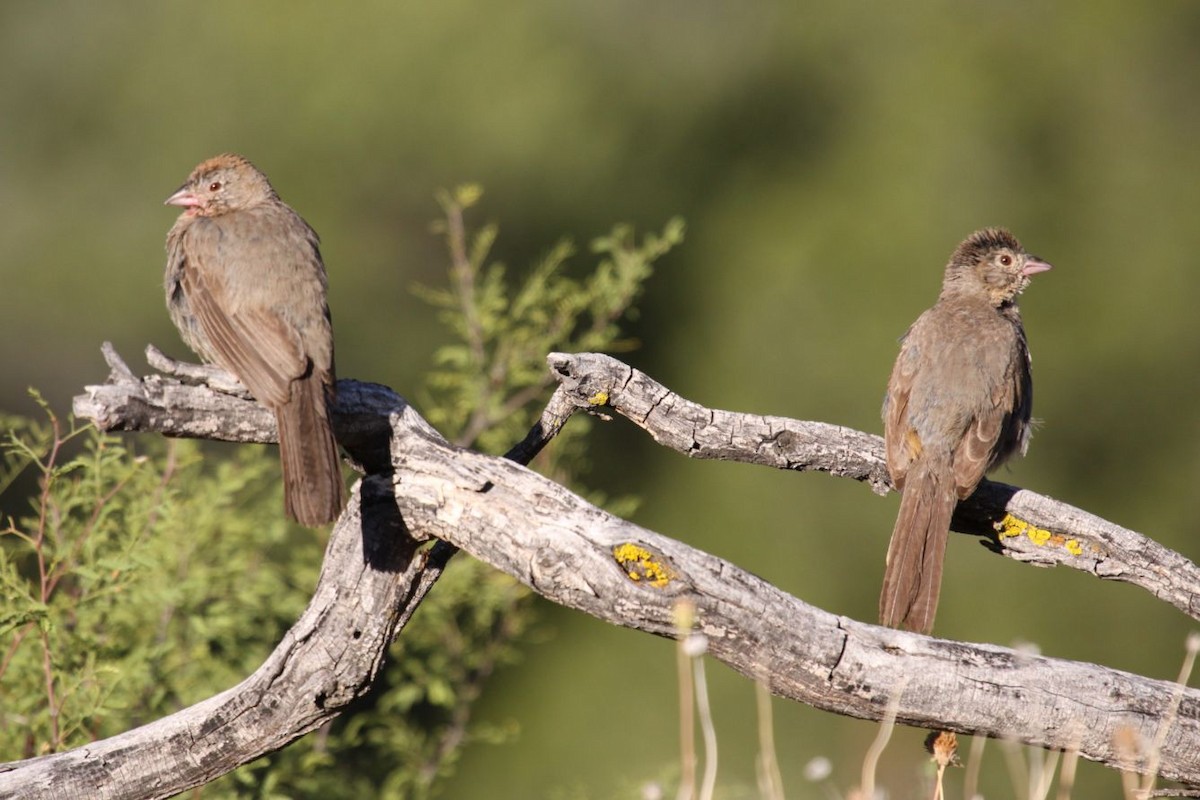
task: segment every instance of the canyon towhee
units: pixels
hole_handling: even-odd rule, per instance
[[[264,174],[239,155],[224,154],[198,164],[182,187],[164,202],[184,209],[167,236],[166,295],[170,315],[186,344],[205,360],[233,373],[276,416],[287,514],[304,525],[315,526],[335,520],[343,506],[345,489],[329,413],[336,396],[331,320],[326,300],[327,280],[316,234],[300,216],[280,199]]]
[[[938,302],[920,316],[903,337],[901,349],[891,373],[883,409],[887,466],[895,486],[903,492],[889,547],[880,602],[880,623],[924,633],[931,632],[939,594],[949,525],[957,502],[972,494],[985,473],[1019,451],[1024,455],[1031,432],[1032,386],[1030,358],[1016,300],[1034,274],[1050,269],[1050,265],[1025,252],[1016,238],[1004,229],[985,229],[972,234],[955,249],[946,268]]]

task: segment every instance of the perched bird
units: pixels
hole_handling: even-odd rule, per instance
[[[291,208],[282,201],[262,172],[241,156],[226,153],[198,164],[183,185],[164,202],[184,209],[167,235],[166,298],[170,315],[186,344],[203,359],[234,374],[258,401],[273,411],[277,422],[287,514],[306,526],[318,526],[336,519],[343,505],[345,490],[329,413],[336,394],[331,321],[326,299],[327,279],[315,231]]]
[[[883,409],[887,466],[894,484],[903,494],[889,546],[880,602],[880,623],[924,633],[931,631],[938,601],[949,525],[957,502],[972,495],[985,473],[1017,452],[1024,454],[1031,434],[1032,386],[1030,357],[1016,299],[1029,284],[1031,275],[1051,269],[1051,265],[1027,253],[1007,230],[992,228],[975,232],[957,247],[945,269],[942,289],[936,304],[921,315],[906,333],[890,377]]]

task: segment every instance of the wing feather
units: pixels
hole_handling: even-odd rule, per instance
[[[298,335],[291,325],[267,309],[231,311],[234,307],[219,270],[197,269],[195,264],[187,264],[182,271],[181,284],[192,312],[205,332],[215,360],[241,380],[255,398],[269,407],[277,407],[289,401],[291,382],[308,371],[308,362]]]

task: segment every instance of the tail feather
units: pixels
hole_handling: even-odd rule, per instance
[[[314,527],[326,524],[336,519],[342,510],[345,498],[345,487],[341,472],[341,463],[329,416],[324,382],[317,375],[293,382],[289,402],[276,409],[285,494],[285,511],[291,517],[306,526]]]
[[[880,601],[880,623],[892,627],[901,627],[921,633],[929,633],[932,629],[940,592],[945,552],[950,522],[957,500],[953,479],[949,470],[938,470],[936,465],[919,463],[913,465],[906,476],[899,509],[889,546]]]

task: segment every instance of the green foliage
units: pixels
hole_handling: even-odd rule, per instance
[[[248,789],[260,790],[269,783],[282,797],[374,797],[397,798],[429,797],[436,791],[436,781],[452,771],[464,747],[473,743],[498,743],[511,740],[516,728],[480,725],[471,721],[472,709],[494,669],[517,659],[516,644],[533,620],[531,594],[522,584],[462,555],[454,561],[395,644],[371,695],[325,728],[235,774],[234,778]]]
[[[462,340],[438,349],[434,369],[429,376],[428,419],[443,431],[454,431],[459,444],[499,453],[521,438],[542,410],[531,403],[553,382],[544,362],[549,351],[628,350],[635,344],[620,337],[619,320],[634,311],[633,306],[656,261],[683,240],[683,220],[673,218],[660,234],[648,234],[639,246],[629,225],[620,225],[592,242],[591,251],[601,259],[590,273],[578,279],[567,273],[576,248],[568,239],[557,242],[516,288],[510,286],[504,264],[487,262],[499,228],[491,223],[469,238],[464,225],[464,214],[482,195],[476,186],[468,186],[438,196],[447,218],[435,228],[445,235],[452,260],[450,287],[442,290],[418,286],[418,293],[439,310],[442,321]]]
[[[272,449],[106,435],[59,419],[42,403],[47,422],[0,417],[4,438],[0,459],[0,502],[24,504],[23,511],[4,509],[0,551],[0,752],[16,757],[57,751],[127,730],[228,688],[256,668],[304,608],[317,576],[323,545],[322,533],[288,524],[283,517],[277,462]],[[455,560],[398,639],[370,697],[315,733],[202,789],[209,797],[428,797],[471,742],[505,742],[516,733],[512,725],[486,726],[472,723],[470,711],[496,668],[516,660],[519,643],[534,620],[529,589],[462,555]],[[623,225],[591,245],[600,262],[591,274],[577,279],[564,274],[573,249],[567,241],[556,245],[514,290],[502,266],[486,263],[496,226],[469,236],[462,213],[480,197],[471,187],[441,197],[452,264],[449,290],[422,289],[462,342],[439,350],[427,390],[431,420],[458,442],[497,452],[516,442],[537,416],[550,388],[544,357],[551,350],[621,348],[619,321],[630,312],[654,261],[682,238],[678,220],[639,244]],[[578,426],[573,426],[543,466],[568,481],[583,458]]]
[[[16,757],[56,751],[116,733],[189,704],[237,682],[260,663],[278,635],[303,608],[319,562],[320,545],[316,533],[286,525],[278,512],[281,499],[273,461],[258,448],[233,448],[226,457],[207,459],[197,442],[139,440],[140,454],[119,438],[61,422],[47,409],[48,424],[6,417],[4,421],[4,482],[10,484],[20,469],[36,477],[36,488],[23,511],[6,507],[0,538],[0,682],[6,702],[0,707],[0,752]]]

